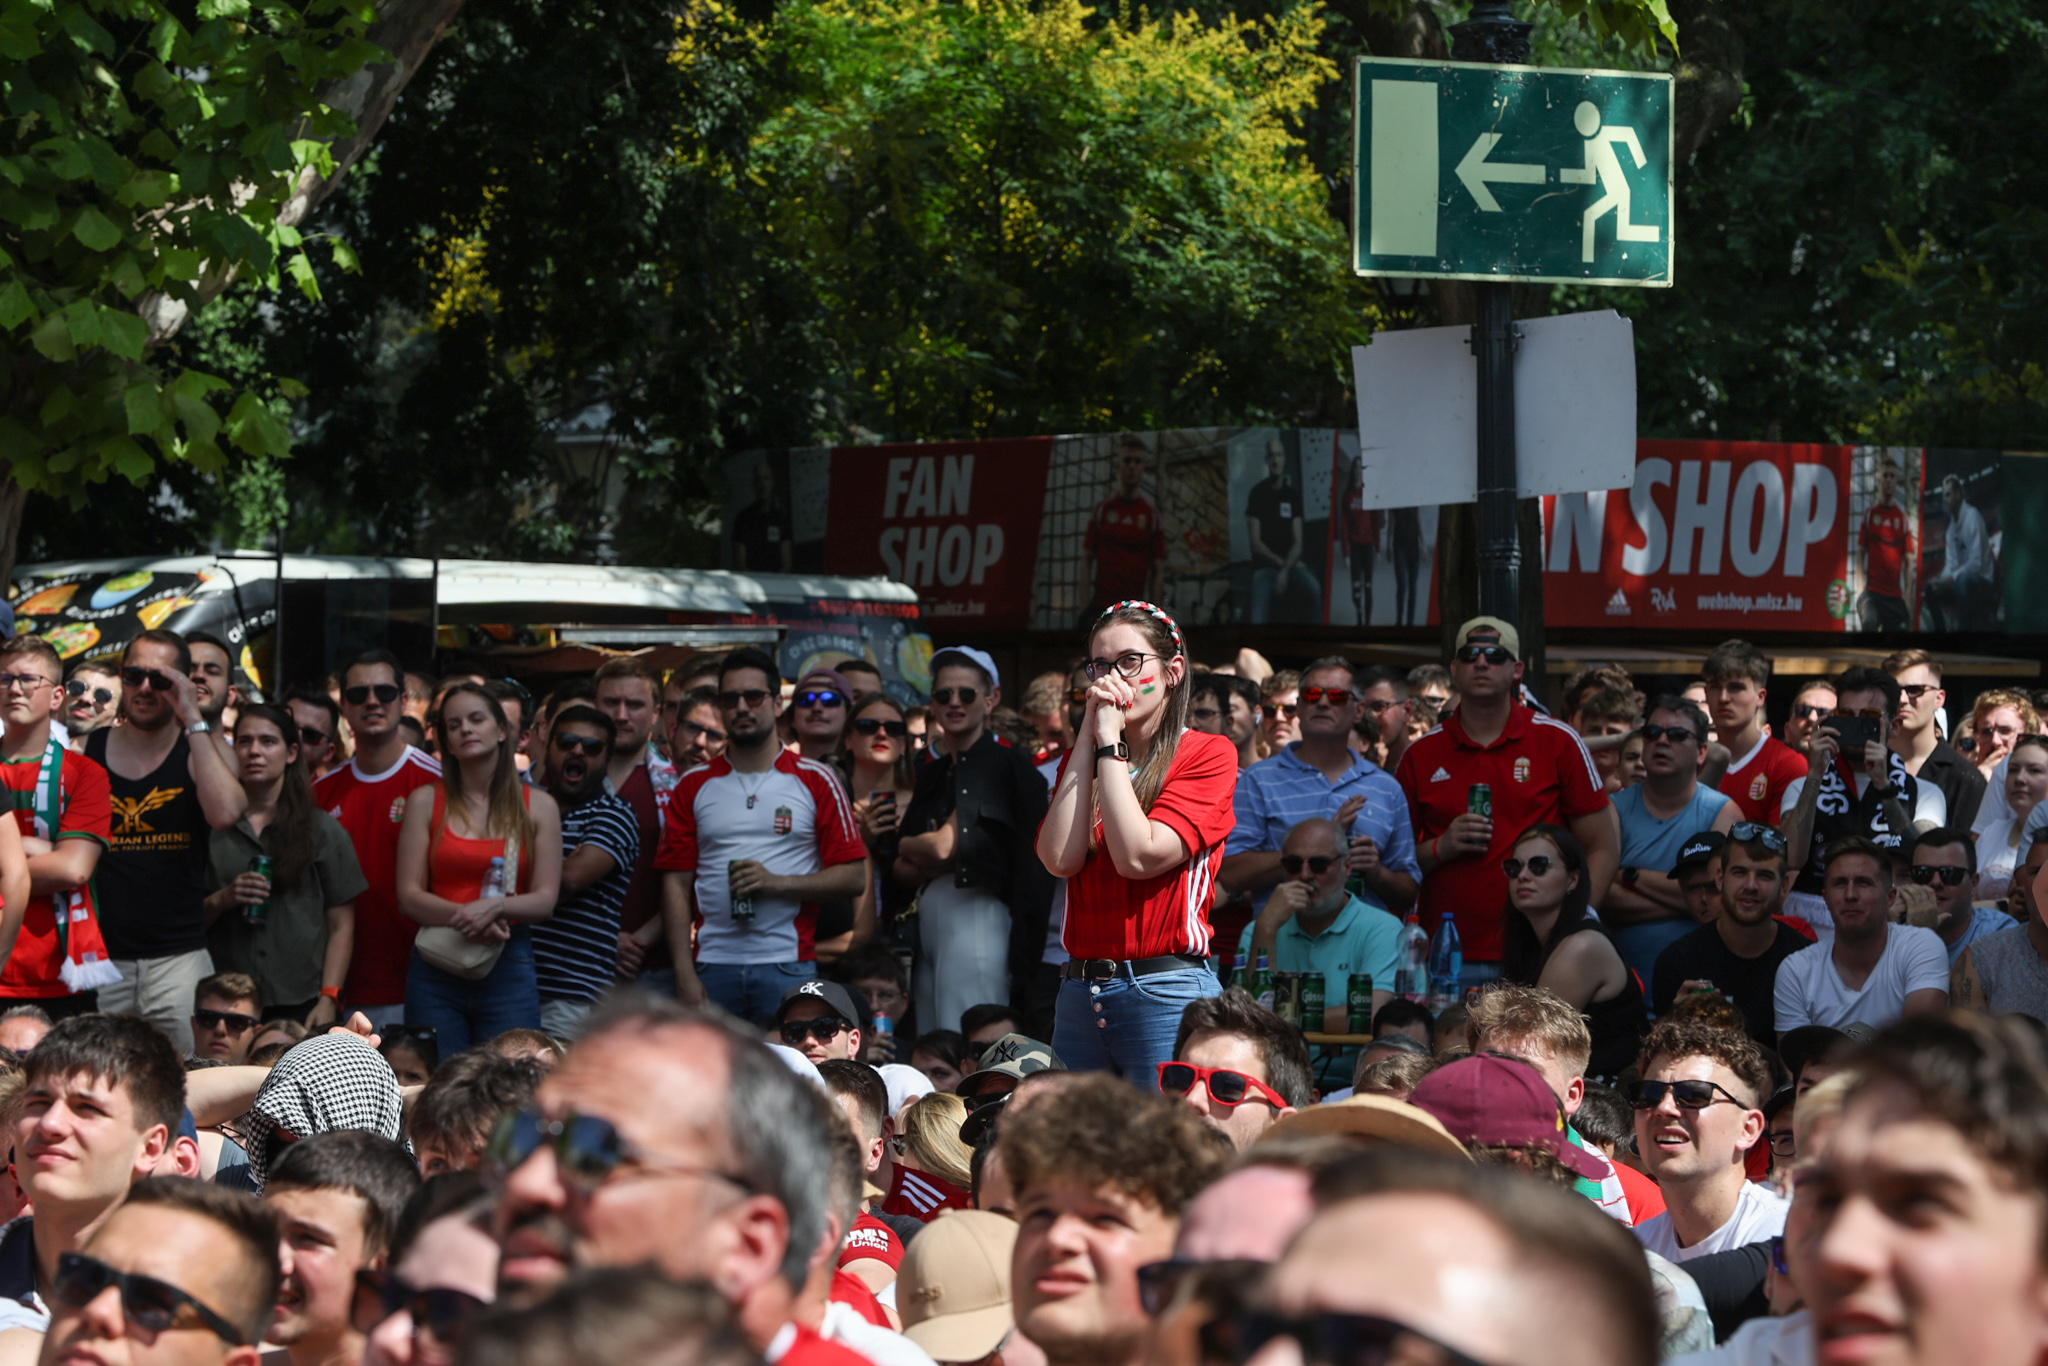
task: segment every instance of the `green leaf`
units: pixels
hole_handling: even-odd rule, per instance
[[[278,391],[290,400],[299,401],[308,397],[311,391],[306,385],[289,376],[279,376],[277,383]]]
[[[41,317],[40,312],[28,292],[19,279],[10,281],[4,289],[0,289],[0,329],[11,331],[25,320]]]
[[[302,250],[289,255],[285,263],[295,282],[306,297],[316,302],[320,301],[321,293],[312,263],[306,253]]]
[[[190,281],[198,279],[203,271],[204,258],[198,251],[178,247],[167,247],[160,250],[159,258],[164,274],[171,279]]]
[[[147,283],[134,253],[123,253],[117,260],[108,275],[108,282],[127,298],[135,298],[147,288]]]
[[[38,415],[40,421],[45,428],[54,427],[66,417],[77,411],[77,397],[68,385],[59,383],[52,390],[42,405]]]
[[[164,421],[164,405],[161,394],[154,382],[142,382],[130,386],[123,394],[123,404],[126,416],[127,430],[130,435],[140,435],[155,431]]]
[[[138,486],[143,485],[155,471],[155,462],[129,435],[114,435],[99,443],[97,454],[102,462],[113,466],[115,470]]]
[[[119,229],[95,207],[88,205],[81,208],[71,231],[79,242],[91,250],[103,252],[110,250],[121,242],[122,235]]]
[[[90,177],[92,173],[91,163],[84,151],[72,138],[56,137],[37,143],[31,150],[45,158],[52,173],[67,180],[82,180]]]
[[[64,309],[63,314],[70,338],[77,348],[85,349],[97,346],[102,338],[98,311],[90,299],[78,299]]]
[[[171,176],[165,171],[144,171],[135,173],[120,186],[115,195],[117,202],[133,207],[160,207],[169,200],[171,189]]]
[[[333,260],[339,268],[352,273],[360,273],[361,267],[359,259],[353,248],[345,241],[337,237],[329,238]]]
[[[221,427],[221,419],[211,405],[191,395],[181,392],[172,394],[172,401],[178,420],[183,425],[188,441],[212,445]]]
[[[19,10],[11,10],[0,18],[0,57],[25,62],[41,53],[42,47],[26,5]]]
[[[88,12],[86,6],[78,4],[60,4],[56,6],[58,24],[77,42],[99,56],[111,56],[115,49],[114,39]]]
[[[49,360],[60,363],[69,363],[75,359],[75,350],[68,326],[63,313],[52,313],[30,335],[30,344]]]
[[[123,310],[105,309],[100,313],[101,343],[106,349],[127,360],[140,361],[148,345],[150,332],[148,323],[137,314]]]

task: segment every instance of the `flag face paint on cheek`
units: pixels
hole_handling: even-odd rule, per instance
[[[1153,685],[1156,681],[1156,676],[1138,679],[1142,694],[1149,695],[1157,690]]]

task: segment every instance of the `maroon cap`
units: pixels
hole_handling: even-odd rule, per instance
[[[1563,1109],[1541,1075],[1532,1067],[1515,1059],[1479,1054],[1459,1059],[1429,1073],[1411,1094],[1410,1103],[1434,1115],[1455,1138],[1468,1145],[1540,1148],[1550,1152],[1572,1171],[1590,1180],[1603,1181],[1610,1173],[1609,1164],[1597,1154],[1578,1148],[1567,1134]]]

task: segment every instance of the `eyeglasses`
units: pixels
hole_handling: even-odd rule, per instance
[[[1729,831],[1730,842],[1742,844],[1760,841],[1769,852],[1784,853],[1789,845],[1779,828],[1757,822],[1738,822]]]
[[[1970,875],[1966,868],[1958,867],[1939,867],[1915,864],[1908,870],[1914,882],[1921,885],[1929,885],[1938,877],[1942,884],[1949,887],[1954,887],[1963,883]]]
[[[1253,1312],[1241,1312],[1210,1321],[1199,1330],[1205,1360],[1218,1360],[1238,1366],[1259,1354],[1274,1338],[1290,1338],[1299,1344],[1302,1359],[1317,1366],[1463,1366],[1488,1365],[1400,1322],[1373,1316],[1328,1313],[1296,1318]]]
[[[0,673],[0,691],[10,691],[18,685],[23,692],[32,693],[42,686],[48,685],[52,681],[41,675],[34,673]]]
[[[1284,853],[1279,860],[1282,870],[1289,876],[1298,876],[1305,863],[1313,875],[1320,876],[1325,873],[1332,864],[1338,861],[1335,856],[1303,856]]]
[[[1768,1134],[1771,1153],[1776,1157],[1785,1158],[1794,1157],[1796,1150],[1796,1134],[1791,1131],[1781,1131]]]
[[[1083,668],[1091,680],[1099,680],[1108,676],[1112,670],[1125,679],[1135,679],[1142,670],[1146,659],[1164,659],[1165,657],[1150,652],[1125,652],[1111,661],[1098,658],[1087,661]]]
[[[378,703],[389,705],[400,697],[402,690],[397,684],[351,685],[343,690],[343,698],[349,705],[364,706],[373,696]]]
[[[1902,685],[1900,687],[1901,694],[1908,703],[1917,705],[1921,697],[1929,692],[1937,690],[1937,685]]]
[[[1209,1302],[1212,1306],[1235,1311],[1241,1304],[1243,1292],[1272,1269],[1271,1263],[1247,1259],[1207,1261],[1169,1259],[1139,1266],[1136,1273],[1141,1304],[1149,1316],[1156,1318],[1175,1302],[1185,1286],[1195,1297]]]
[[[1221,715],[1218,709],[1211,707],[1196,707],[1190,709],[1190,719],[1204,722],[1218,719]]]
[[[754,1187],[745,1179],[709,1167],[667,1161],[647,1155],[623,1137],[608,1120],[573,1112],[552,1120],[537,1110],[527,1109],[504,1115],[494,1131],[486,1151],[501,1180],[545,1147],[551,1151],[565,1182],[587,1196],[606,1183],[620,1167],[629,1165],[656,1172],[681,1175],[698,1175],[722,1180],[752,1194]]]
[[[195,1024],[202,1029],[211,1029],[224,1026],[232,1033],[240,1034],[256,1027],[261,1023],[259,1019],[247,1014],[208,1009],[197,1009],[193,1017]]]
[[[1159,1087],[1163,1094],[1186,1095],[1198,1084],[1206,1084],[1210,1098],[1219,1105],[1235,1106],[1255,1097],[1269,1102],[1277,1109],[1286,1109],[1290,1104],[1266,1084],[1244,1073],[1235,1070],[1205,1068],[1182,1062],[1167,1062],[1158,1065]]]
[[[1406,705],[1403,701],[1383,699],[1366,699],[1363,703],[1364,707],[1374,716],[1383,715],[1386,711]]]
[[[1344,689],[1325,688],[1318,686],[1304,686],[1297,692],[1301,704],[1312,704],[1323,701],[1334,707],[1341,707],[1349,704],[1354,695],[1352,691]]]
[[[814,690],[797,694],[794,700],[797,706],[802,707],[832,709],[844,705],[844,698],[835,692]]]
[[[1646,743],[1652,743],[1662,738],[1668,739],[1671,743],[1676,744],[1682,741],[1697,741],[1698,737],[1690,727],[1678,725],[1663,726],[1645,725],[1640,729]]]
[[[110,1287],[118,1287],[124,1316],[131,1322],[153,1334],[174,1330],[206,1329],[235,1347],[246,1344],[245,1335],[223,1316],[182,1289],[154,1277],[117,1271],[95,1258],[76,1252],[59,1253],[54,1284],[55,1297],[74,1308],[84,1308]]]
[[[1511,879],[1519,877],[1525,867],[1531,875],[1539,878],[1545,876],[1558,861],[1547,855],[1535,855],[1525,860],[1512,857],[1503,860],[1502,867],[1507,877]]]
[[[1668,1092],[1680,1109],[1695,1111],[1705,1109],[1724,1100],[1744,1109],[1755,1108],[1718,1084],[1710,1081],[1689,1079],[1668,1082],[1643,1080],[1634,1084],[1629,1098],[1632,1107],[1638,1110],[1649,1110],[1659,1107]]]
[[[969,687],[935,689],[932,695],[933,701],[940,705],[953,705],[957,696],[959,706],[972,705],[980,695],[977,689]]]
[[[72,679],[63,686],[67,695],[74,699],[84,697],[89,690],[87,685],[82,679]],[[99,687],[90,688],[90,692],[95,705],[104,706],[113,701],[114,695],[110,689]]]
[[[900,720],[891,721],[873,717],[860,717],[853,724],[857,733],[867,736],[885,733],[892,737],[901,738],[908,733],[907,723]]]
[[[169,675],[162,671],[126,665],[121,671],[121,678],[127,688],[161,692],[172,692],[175,686]]]
[[[689,733],[691,738],[703,740],[713,744],[724,744],[728,737],[724,732],[689,721],[682,721],[680,726]]]
[[[1454,658],[1457,662],[1470,664],[1483,659],[1488,665],[1501,666],[1513,662],[1514,657],[1505,647],[1497,645],[1465,644],[1456,651]]]
[[[602,736],[581,736],[558,733],[551,738],[555,747],[569,753],[580,752],[587,756],[594,758],[603,755],[610,747],[609,742]]]
[[[808,1020],[783,1022],[779,1027],[780,1036],[784,1044],[791,1047],[800,1047],[807,1038],[821,1044],[826,1043],[852,1027],[848,1022],[837,1017],[821,1017]]]
[[[768,690],[760,689],[722,691],[716,696],[721,708],[730,711],[739,709],[743,706],[749,709],[758,708],[769,696]]]
[[[368,1333],[401,1309],[412,1318],[415,1333],[424,1333],[444,1349],[458,1346],[471,1323],[489,1305],[471,1294],[448,1288],[416,1288],[389,1271],[363,1269],[356,1272],[356,1286],[351,1308],[351,1324],[359,1332]]]

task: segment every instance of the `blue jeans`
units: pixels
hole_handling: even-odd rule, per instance
[[[437,1031],[440,1056],[444,1061],[513,1028],[540,1028],[541,1012],[530,935],[516,935],[505,947],[492,971],[483,979],[462,978],[428,964],[414,950],[408,972],[404,1024],[416,1027],[431,1027]]]
[[[1147,1091],[1157,1090],[1157,1065],[1171,1061],[1182,1014],[1194,1001],[1220,995],[1223,987],[1214,973],[1202,967],[1132,977],[1126,967],[1119,976],[1106,982],[1061,981],[1052,1044],[1062,1061],[1073,1071],[1109,1070]]]
[[[737,964],[697,963],[697,974],[711,1002],[727,1012],[753,1024],[765,1024],[779,1007],[784,992],[791,986],[818,979],[815,962],[794,962]]]
[[[1282,588],[1280,570],[1273,565],[1254,569],[1252,583],[1252,600],[1249,621],[1257,625],[1270,621],[1272,599],[1277,588]],[[1321,615],[1322,591],[1319,580],[1305,565],[1298,563],[1288,572],[1285,586],[1299,589],[1307,593],[1316,603],[1318,621]]]
[[[1664,949],[1698,927],[1698,923],[1689,917],[1661,920],[1646,923],[1615,926],[1611,928],[1612,937],[1627,967],[1638,975],[1647,995],[1653,976],[1655,962]]]

